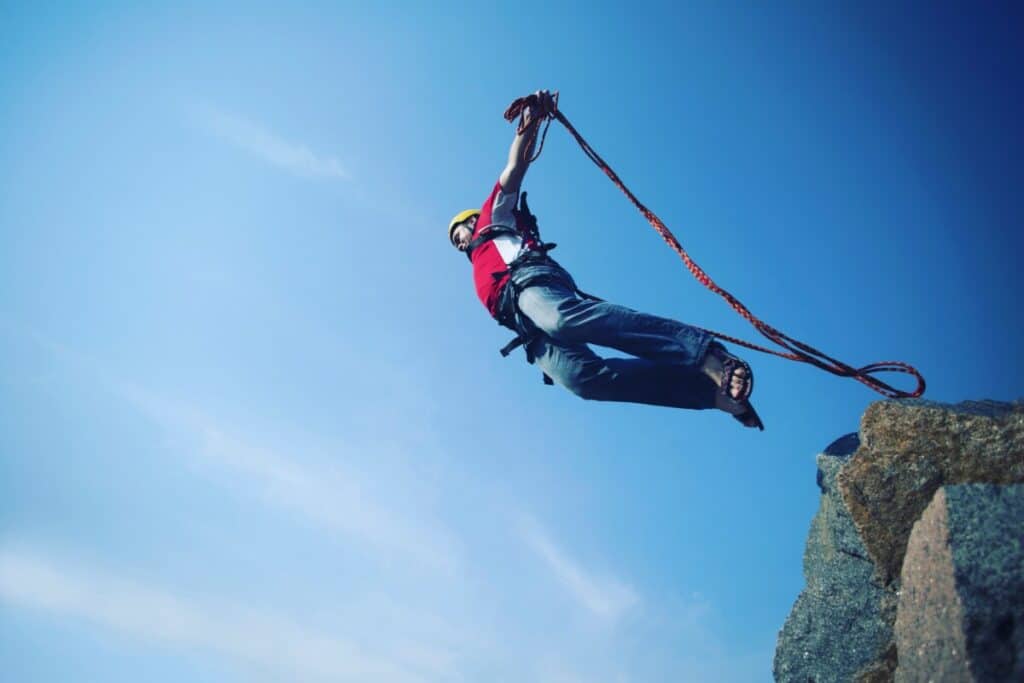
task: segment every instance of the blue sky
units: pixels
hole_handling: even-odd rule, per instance
[[[802,548],[817,501],[813,456],[856,425],[875,393],[807,366],[754,354],[755,399],[768,431],[743,430],[724,414],[586,402],[541,384],[538,370],[496,352],[507,339],[476,300],[465,260],[449,248],[443,232],[452,213],[483,202],[504,163],[513,132],[500,115],[512,99],[542,87],[560,90],[562,110],[710,274],[769,323],[852,364],[904,359],[926,374],[932,400],[1015,399],[1021,393],[1021,158],[1020,12],[1016,9],[762,8],[708,4],[524,4],[501,7],[427,3],[372,9],[356,4],[174,6],[142,9],[130,4],[3,9],[0,48],[0,657],[18,681],[768,681],[776,635],[801,587]],[[699,286],[632,207],[556,125],[524,185],[546,236],[584,289],[622,304],[759,341],[729,307]]]

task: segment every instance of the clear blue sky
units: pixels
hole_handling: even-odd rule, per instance
[[[1022,94],[1019,9],[761,8],[722,5],[516,2],[483,6],[425,3],[372,11],[346,2],[279,9],[247,3],[138,9],[134,3],[4,8],[0,24],[0,657],[9,680],[26,681],[768,681],[776,635],[801,587],[802,547],[818,500],[813,456],[850,430],[876,394],[810,367],[755,354],[756,402],[768,431],[744,430],[724,414],[586,402],[541,384],[538,370],[496,351],[507,339],[475,299],[467,264],[444,239],[449,216],[483,201],[504,164],[512,131],[500,116],[511,99],[542,87],[560,90],[562,110],[710,274],[766,321],[850,363],[908,360],[925,374],[935,401],[1021,396]],[[525,184],[546,235],[585,290],[627,305],[755,340],[755,333],[721,301],[703,289],[564,131],[555,125]]]

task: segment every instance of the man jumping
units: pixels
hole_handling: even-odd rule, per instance
[[[537,91],[510,148],[507,165],[481,208],[462,211],[449,222],[450,243],[470,258],[477,294],[494,319],[518,333],[516,343],[524,344],[529,362],[535,362],[549,379],[585,399],[630,402],[694,409],[718,408],[732,415],[746,427],[765,428],[749,400],[754,384],[750,365],[731,354],[707,332],[674,320],[648,315],[583,294],[567,271],[547,255],[551,246],[540,239],[535,219],[518,195],[532,156],[539,126],[557,107],[549,90]],[[614,348],[634,358],[601,358],[589,344]]]

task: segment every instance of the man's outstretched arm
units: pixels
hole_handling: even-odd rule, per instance
[[[526,124],[522,133],[517,133],[510,148],[508,162],[500,177],[500,181],[503,191],[510,194],[518,192],[534,152],[539,124],[554,108],[554,100],[549,90],[541,90],[533,94],[537,95],[538,103],[536,107],[529,108],[524,111],[524,120]]]

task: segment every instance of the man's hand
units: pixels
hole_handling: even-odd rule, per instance
[[[556,97],[548,89],[538,90],[529,97],[529,105],[524,112],[524,123],[527,127],[535,121],[549,117],[557,110]]]

